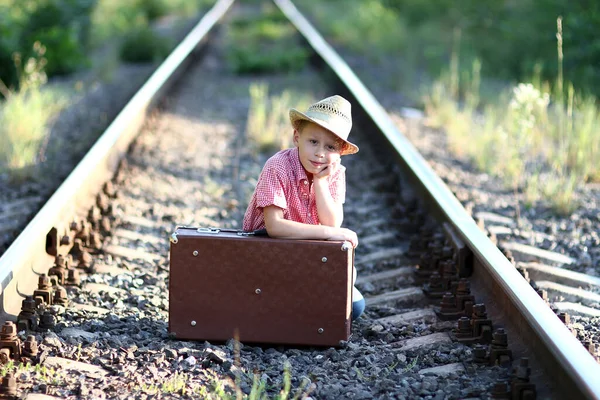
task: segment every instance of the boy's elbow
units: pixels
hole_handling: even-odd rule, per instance
[[[274,206],[269,206],[264,209],[264,216],[265,228],[267,232],[270,237],[280,237],[283,235],[282,231],[286,228],[282,222],[283,218],[283,214],[282,210]]]
[[[265,220],[265,228],[267,232],[267,234],[271,237],[276,237],[277,230],[276,229],[276,224],[275,224],[270,221],[266,219]]]
[[[266,229],[269,236],[274,238],[281,237],[285,234],[282,230],[282,224],[276,219],[265,219],[265,229]]]

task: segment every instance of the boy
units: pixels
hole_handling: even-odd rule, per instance
[[[358,147],[347,140],[352,124],[350,103],[341,96],[336,95],[322,100],[310,106],[305,114],[293,108],[289,114],[293,129],[293,142],[295,147],[278,152],[267,161],[261,173],[254,193],[244,216],[243,231],[252,231],[265,228],[270,237],[296,239],[347,240],[356,248],[358,241],[356,233],[341,226],[343,218],[343,204],[345,200],[345,167],[341,165],[341,155],[358,153]],[[359,291],[354,287],[352,318],[357,319],[364,310],[365,302]]]

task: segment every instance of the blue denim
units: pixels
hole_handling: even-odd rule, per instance
[[[353,321],[360,317],[360,316],[364,312],[366,303],[362,295],[356,288],[357,287],[353,287],[353,292],[352,315],[352,319]]]

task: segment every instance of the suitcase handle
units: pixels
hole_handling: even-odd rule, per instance
[[[220,233],[221,229],[220,228],[208,227],[210,228],[203,227],[202,227],[195,229],[200,233],[205,233],[216,234]],[[223,229],[223,231],[228,231],[224,229]]]
[[[221,228],[211,227],[207,228],[205,227],[197,228],[197,232],[202,233],[217,234],[221,232],[230,232],[235,233],[239,236],[268,236],[267,231],[265,228],[249,232],[245,232],[240,230],[235,229]]]
[[[171,243],[176,244],[178,243],[177,230],[181,228],[186,229],[195,229],[198,233],[218,234],[221,232],[228,232],[235,233],[239,236],[261,236],[268,237],[267,231],[265,228],[249,232],[245,232],[241,230],[234,229],[228,228],[204,227],[198,227],[200,228],[185,226],[177,226],[175,230],[171,235],[169,239]]]

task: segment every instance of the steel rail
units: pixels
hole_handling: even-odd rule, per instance
[[[140,89],[131,99],[75,168],[0,258],[0,282],[1,286],[0,305],[3,320],[14,320],[20,309],[22,297],[26,294],[31,294],[37,285],[37,276],[48,271],[52,265],[53,257],[46,253],[47,235],[51,229],[64,225],[64,221],[70,221],[77,215],[84,215],[92,204],[103,183],[111,179],[118,166],[119,161],[138,132],[147,113],[164,92],[175,82],[177,76],[185,69],[195,51],[213,27],[227,11],[235,0],[218,0],[154,72]]]
[[[385,110],[346,63],[297,9],[290,0],[273,0],[296,27],[310,45],[335,74],[395,150],[408,169],[412,177],[432,200],[438,214],[451,223],[475,255],[472,280],[480,287],[475,293],[478,301],[484,300],[487,306],[497,304],[491,317],[494,323],[501,322],[509,327],[509,341],[513,332],[521,337],[525,346],[533,350],[533,355],[551,378],[553,389],[563,393],[568,398],[600,398],[600,366],[497,248],[479,228],[450,190],[431,168],[423,157],[397,128]]]

